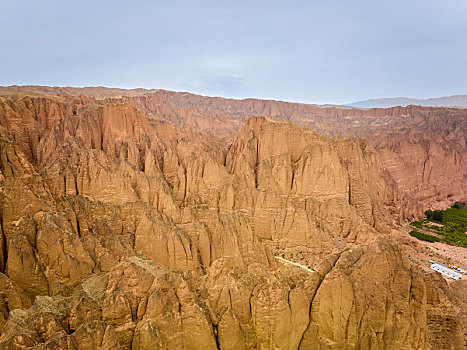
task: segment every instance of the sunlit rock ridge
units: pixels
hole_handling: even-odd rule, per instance
[[[442,208],[467,198],[467,109],[410,106],[367,110],[250,99],[232,100],[162,90],[15,86],[0,88],[0,216],[1,222],[0,259],[0,348],[13,349],[464,349],[467,344],[467,319],[466,280],[452,283],[411,263],[408,249],[418,242],[400,232],[406,220],[421,217],[427,208]]]

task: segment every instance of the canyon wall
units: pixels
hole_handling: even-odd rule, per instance
[[[464,280],[455,286],[410,264],[402,243],[392,235],[404,220],[421,215],[426,205],[438,206],[465,197],[465,115],[462,111],[413,107],[373,111],[310,107],[316,115],[304,113],[299,105],[250,100],[237,102],[164,92],[90,90],[60,90],[38,88],[30,93],[11,91],[0,98],[0,163],[1,231],[0,268],[1,348],[140,349],[462,349],[466,344],[467,302],[463,296]],[[338,122],[350,116],[362,119],[360,132],[350,132]],[[389,118],[407,121],[395,128],[380,122]],[[288,107],[296,110],[296,117],[283,115]],[[335,121],[320,124],[320,113]]]

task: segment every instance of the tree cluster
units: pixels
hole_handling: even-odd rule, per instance
[[[443,211],[439,210],[431,211],[433,210],[428,210],[424,212],[426,213],[425,214],[427,218],[427,219],[436,221],[442,223],[443,221]]]

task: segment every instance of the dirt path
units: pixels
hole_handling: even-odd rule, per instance
[[[275,258],[278,260],[282,261],[282,262],[290,264],[296,266],[305,270],[309,272],[315,272],[315,271],[311,269],[304,265],[294,262],[288,260],[281,257],[276,256]]]

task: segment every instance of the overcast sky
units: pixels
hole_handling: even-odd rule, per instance
[[[353,0],[289,1],[221,0],[206,1],[92,0],[0,0],[0,85],[29,84],[68,86],[94,86],[158,88],[237,98],[252,97],[314,103],[344,103],[371,98],[403,96],[421,98],[467,93],[467,0]]]

